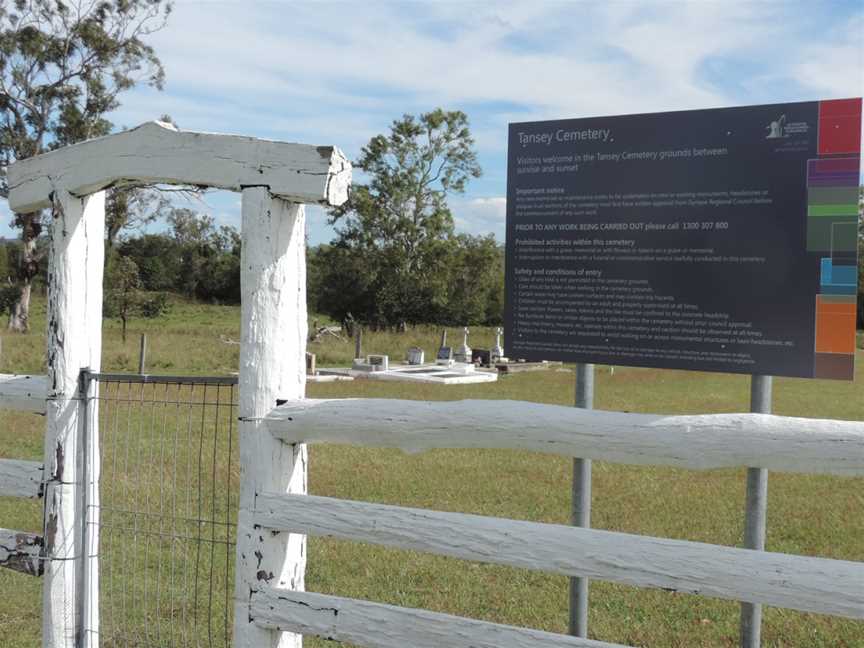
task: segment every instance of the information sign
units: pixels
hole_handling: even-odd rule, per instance
[[[693,111],[511,124],[509,131],[507,213],[505,333],[511,357],[787,376],[852,379],[854,367],[862,99],[851,99]]]

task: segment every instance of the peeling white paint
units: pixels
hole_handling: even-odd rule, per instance
[[[0,408],[43,414],[46,412],[47,384],[47,376],[33,375],[0,374]]]
[[[42,489],[41,484],[43,473],[43,465],[38,462],[0,458],[0,496],[28,498],[36,498],[41,496]]]
[[[44,469],[45,497],[44,537],[46,562],[43,596],[43,646],[47,648],[76,648],[80,602],[77,597],[76,585],[84,567],[81,557],[84,520],[82,478],[82,407],[78,397],[79,376],[82,368],[99,371],[101,357],[102,289],[104,258],[104,191],[81,199],[58,189],[53,192],[54,210],[51,228],[47,313],[48,383]]]
[[[304,589],[306,552],[304,535],[266,531],[255,526],[252,519],[256,495],[262,492],[303,493],[307,491],[307,453],[305,445],[288,445],[272,437],[258,419],[272,409],[279,399],[300,399],[305,393],[305,358],[307,329],[305,259],[304,207],[273,197],[265,188],[245,188],[242,199],[241,328],[239,383],[239,428],[241,483],[237,546],[235,628],[235,648],[300,648],[303,639],[298,635],[266,630],[248,621],[251,593],[265,586],[297,590]]]
[[[557,634],[537,630],[502,625],[422,610],[405,608],[366,601],[304,592],[286,592],[267,587],[255,594],[252,601],[252,613],[255,623],[263,627],[288,630],[309,634],[368,648],[626,648],[621,645]]]
[[[255,520],[260,526],[444,555],[461,559],[500,564],[576,577],[612,581],[640,587],[648,587],[855,618],[864,618],[864,563],[758,551],[678,540],[665,539],[576,527],[374,504],[321,497],[259,494]]]
[[[283,404],[265,415],[265,424],[274,436],[292,443],[340,443],[374,447],[397,447],[411,453],[437,448],[493,448],[518,449],[627,464],[664,465],[694,469],[757,467],[778,471],[864,476],[864,422],[783,417],[760,414],[725,414],[678,416],[621,413],[515,401],[481,400],[434,402],[387,399],[311,399]]]
[[[0,566],[9,569],[33,576],[42,576],[42,569],[41,551],[42,537],[32,533],[11,530],[0,528]]]
[[[298,203],[316,203],[335,206],[345,202],[351,179],[351,166],[344,154],[335,147],[288,143],[247,137],[182,131],[162,122],[149,122],[130,130],[87,141],[16,162],[8,168],[9,206],[15,212],[26,213],[50,206],[50,194],[59,186],[75,196],[82,197],[113,185],[158,184],[184,184],[241,191],[246,187],[267,187],[273,194]]]

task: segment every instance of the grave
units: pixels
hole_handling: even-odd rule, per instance
[[[452,348],[446,346],[442,346],[438,351],[436,358],[436,364],[443,366],[450,366],[454,363]]]
[[[386,371],[389,366],[389,356],[376,354],[368,354],[365,359],[358,358],[353,361],[351,371],[368,372],[373,372]]]
[[[474,364],[454,361],[451,347],[442,347],[439,351],[436,363],[422,363],[424,351],[416,347],[409,350],[409,360],[406,364],[390,365],[388,356],[370,354],[363,360],[355,360],[350,369],[322,369],[317,372],[319,376],[335,380],[339,377],[354,379],[390,380],[439,384],[466,384],[492,382],[497,380],[497,371],[477,371]],[[488,351],[485,357],[488,359]]]
[[[471,353],[471,363],[476,366],[485,367],[490,367],[491,365],[492,352],[488,349],[473,349]]]
[[[454,362],[467,363],[471,363],[471,349],[468,342],[469,332],[468,326],[463,328],[463,342],[461,346],[457,348],[453,355]]]
[[[504,355],[504,350],[501,344],[501,337],[503,333],[503,328],[499,327],[496,330],[496,339],[495,346],[492,348],[490,354],[492,363],[500,361],[505,362],[508,360]]]
[[[454,363],[444,366],[439,364],[413,365],[402,365],[394,366],[386,371],[367,372],[363,373],[352,370],[348,373],[357,378],[364,378],[376,380],[414,382],[433,384],[469,384],[493,382],[497,381],[498,372],[476,371],[474,365],[469,363]]]

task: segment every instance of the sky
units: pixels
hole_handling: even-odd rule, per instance
[[[392,121],[407,113],[416,115],[438,107],[466,112],[484,173],[449,202],[459,231],[477,235],[492,233],[503,243],[506,202],[506,140],[508,123],[515,122],[849,97],[864,95],[864,3],[807,1],[573,2],[532,1],[510,2],[291,2],[178,0],[165,28],[149,37],[168,76],[163,92],[140,86],[121,96],[122,106],[108,117],[118,127],[131,127],[168,113],[182,129],[228,133],[338,147],[353,161],[371,137],[387,131]],[[240,195],[218,192],[188,206],[212,214],[218,223],[240,227]],[[324,209],[307,207],[309,242],[314,245],[333,239]],[[13,236],[6,213],[0,227],[0,236]]]

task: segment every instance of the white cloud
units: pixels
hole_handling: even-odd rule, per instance
[[[494,234],[497,240],[503,243],[505,226],[506,210],[506,197],[502,196],[484,197],[465,200],[451,200],[450,204],[457,230],[468,234],[479,235]]]
[[[840,97],[861,96],[864,91],[864,14],[853,17],[845,24],[825,36],[825,38],[801,48],[799,56],[790,67],[790,75],[803,85],[812,88],[823,96]]]
[[[452,203],[463,231],[494,231],[503,207],[495,202],[505,190],[504,156],[508,122],[860,95],[864,86],[864,13],[843,18],[833,5],[798,2],[617,2],[599,3],[545,2],[463,2],[363,3],[214,2],[178,1],[167,27],[150,38],[168,73],[165,92],[137,89],[122,96],[123,107],[111,116],[115,123],[130,126],[168,113],[184,128],[338,145],[353,159],[371,136],[386,131],[392,118],[441,106],[468,111],[486,176],[469,187],[469,195]],[[717,78],[705,77],[705,65],[717,60],[732,61]],[[315,236],[326,236],[324,225],[315,225]]]

